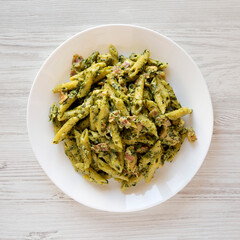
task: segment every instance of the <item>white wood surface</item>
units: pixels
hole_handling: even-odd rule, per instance
[[[240,66],[240,0],[221,0],[149,1],[104,0],[100,1],[68,1],[60,0],[48,1],[12,0],[7,1],[1,0],[0,5],[0,85],[0,208],[0,240],[21,239],[32,240],[75,239],[103,240],[125,239],[240,239]],[[46,57],[61,43],[72,35],[89,27],[108,23],[128,23],[148,27],[168,36],[182,46],[194,59],[204,75],[212,97],[215,118],[213,139],[209,152],[201,169],[190,183],[178,194],[167,202],[148,210],[125,214],[107,213],[88,208],[74,201],[60,191],[47,177],[40,167],[31,149],[26,129],[26,111],[28,95],[35,76]]]

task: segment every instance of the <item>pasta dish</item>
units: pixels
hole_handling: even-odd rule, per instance
[[[85,59],[78,55],[74,55],[70,75],[70,80],[55,87],[52,92],[59,94],[59,104],[53,103],[50,109],[50,119],[53,123],[55,134],[52,143],[57,144],[64,140],[65,152],[76,171],[81,173],[85,179],[98,184],[108,184],[108,179],[112,178],[121,183],[122,191],[145,179],[146,183],[150,182],[156,170],[164,165],[166,161],[171,162],[179,150],[186,136],[191,143],[197,139],[193,129],[185,127],[182,117],[192,113],[192,109],[182,107],[170,85],[166,80],[164,69],[168,67],[166,63],[150,58],[150,53],[147,49],[141,54],[132,53],[128,58],[119,54],[114,46],[110,44],[109,53],[103,54],[95,52]]]

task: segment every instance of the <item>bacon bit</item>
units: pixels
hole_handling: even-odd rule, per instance
[[[75,63],[80,63],[81,61],[80,57],[79,59],[78,57],[75,61]]]
[[[195,132],[192,128],[188,131],[187,136],[188,139],[190,143],[191,141],[191,143],[196,141],[197,139]]]
[[[59,91],[60,95],[60,99],[59,104],[62,104],[68,97],[68,95],[63,93],[61,88]]]
[[[139,174],[138,169],[135,165],[135,167],[133,171],[124,170],[123,173],[125,175],[130,175],[128,174],[135,175],[137,177],[139,177],[140,173]]]
[[[128,128],[132,125],[131,124],[126,117],[120,117],[119,121],[122,126]]]
[[[72,77],[73,76],[77,74],[75,70],[71,70],[70,76]]]
[[[171,124],[170,120],[166,117],[160,117],[162,116],[158,117],[154,120],[156,120],[156,124],[157,122],[160,126],[161,125],[168,127],[172,125]]]
[[[143,127],[143,124],[141,123],[137,123],[137,128],[138,132],[142,132],[141,131]]]
[[[80,55],[76,54],[73,56],[72,63],[73,64],[74,63],[79,56]]]
[[[97,148],[101,151],[109,151],[110,149],[107,143],[99,143],[97,146]]]
[[[139,77],[135,82],[135,84],[138,84],[139,80]]]
[[[129,123],[127,119],[120,119],[121,124],[123,125],[127,125]]]
[[[140,153],[144,153],[148,151],[149,149],[149,147],[147,146],[142,146],[142,147],[137,149],[136,152]]]
[[[153,111],[154,116],[155,116],[159,113],[158,112],[155,108]]]
[[[123,127],[127,128],[134,127],[133,125],[135,125],[134,121],[136,120],[136,116],[121,116],[121,115],[120,111],[117,110],[115,111],[111,113],[110,113],[109,117],[109,121],[110,123],[115,121],[116,122],[117,122],[120,128],[124,128]]]
[[[149,112],[149,117],[153,117],[153,118],[157,116],[158,114],[158,110],[156,108],[154,109],[153,110]]]
[[[127,116],[123,116],[118,119],[119,123],[122,127],[128,128],[136,126],[134,122],[136,120],[136,116],[129,116],[125,117]]]
[[[139,177],[140,173],[139,174],[138,169],[136,165],[135,168],[133,172],[130,173],[134,175],[137,177]]]
[[[166,118],[163,124],[163,125],[168,127],[172,125],[171,124],[170,120]]]
[[[151,76],[147,73],[145,73],[144,76],[145,78],[149,78]]]
[[[121,69],[119,67],[115,66],[113,68],[113,72],[115,73],[119,73]]]
[[[113,69],[113,73],[114,75],[119,77],[120,76],[121,76],[122,71],[121,70],[118,66],[114,66]]]
[[[103,152],[108,152],[110,149],[108,144],[106,143],[100,143],[96,145],[91,147],[92,151],[93,149],[96,153]]]
[[[78,55],[79,54],[76,54],[73,56],[72,63],[78,63],[82,61],[83,57]]]
[[[128,147],[126,151],[124,157],[125,155],[125,159],[127,163],[127,168],[131,170],[131,172],[135,172],[137,170],[136,166],[137,160],[137,154],[133,153],[135,154],[132,154],[133,147]]]
[[[125,153],[125,159],[130,162],[133,162],[135,160],[135,156],[133,156],[129,154],[126,152]]]
[[[120,111],[112,111],[114,112],[110,113],[109,118],[109,122],[111,122],[115,121],[116,118],[120,116]]]
[[[131,65],[130,64],[127,60],[123,62],[121,66],[121,67],[126,68],[127,68]]]
[[[115,116],[110,114],[109,117],[109,123],[110,123],[114,122],[116,117]]]

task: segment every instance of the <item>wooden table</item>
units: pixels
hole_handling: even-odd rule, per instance
[[[31,240],[74,239],[103,240],[129,239],[240,239],[240,66],[240,0],[209,0],[161,1],[154,0],[144,1],[109,0],[95,1],[66,1],[62,0],[54,1],[1,0],[0,29],[0,71],[1,75],[0,100],[0,147],[0,240],[21,239]],[[72,35],[89,27],[109,23],[130,23],[150,28],[170,37],[186,50],[198,64],[205,78],[212,97],[215,118],[213,140],[208,154],[202,167],[192,181],[177,195],[163,204],[148,210],[133,213],[121,214],[103,212],[88,208],[74,201],[60,191],[48,178],[40,167],[33,153],[29,142],[26,125],[26,111],[29,92],[34,79],[44,60],[57,46]]]

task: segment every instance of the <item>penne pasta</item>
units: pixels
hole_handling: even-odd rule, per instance
[[[59,93],[59,104],[55,103],[50,107],[49,119],[53,123],[55,135],[52,142],[56,144],[64,140],[65,154],[70,160],[75,170],[81,174],[88,181],[103,185],[108,184],[108,179],[112,178],[121,184],[122,191],[134,186],[144,179],[146,183],[151,182],[158,168],[163,167],[164,163],[172,161],[180,149],[185,137],[191,142],[195,142],[197,138],[193,128],[186,128],[182,117],[193,112],[190,108],[182,107],[175,94],[173,89],[167,81],[164,70],[168,65],[164,62],[150,58],[150,53],[147,49],[141,54],[133,53],[128,57],[120,56],[115,46],[110,45],[107,53],[94,52],[85,59],[77,54],[73,58],[70,81],[60,84],[53,89],[53,93]]]
[[[150,52],[147,50],[145,50],[142,55],[138,57],[136,62],[134,64],[130,70],[128,74],[129,77],[131,78],[135,77],[138,73],[143,67],[147,62],[149,58]]]

